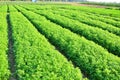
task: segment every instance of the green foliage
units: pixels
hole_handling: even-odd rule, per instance
[[[17,12],[17,10],[12,6],[14,5],[9,5],[8,7],[10,12]]]
[[[77,10],[89,12],[97,14],[106,15],[104,16],[108,15],[106,16],[111,16],[115,18],[119,18],[120,18],[120,14],[119,16],[120,10],[112,10],[101,8],[96,8],[86,7],[80,6],[82,7],[74,7],[76,6],[69,7],[69,6],[66,8]],[[119,20],[120,20],[120,19],[119,19]]]
[[[116,7],[120,7],[120,3],[111,3],[99,2],[82,2],[80,3],[85,4],[96,5],[105,6]]]
[[[19,80],[82,80],[82,75],[79,69],[73,67],[72,63],[68,62],[66,58],[51,45],[43,35],[39,34],[39,32],[34,27],[21,13],[15,12],[11,12],[10,15],[10,19],[12,27],[13,35],[14,45],[14,49],[16,65],[16,72],[18,76]]]
[[[8,48],[8,38],[7,34],[8,36],[7,31],[7,24],[6,17],[6,13],[0,13],[0,80],[7,80],[9,78],[10,72],[8,68],[9,67],[8,64],[7,54]],[[1,8],[0,10],[1,12]]]
[[[60,25],[65,28],[67,28],[74,32],[86,37],[88,39],[93,41],[107,49],[114,54],[120,56],[120,44],[117,42],[120,42],[120,37],[117,36],[104,30],[102,30],[99,28],[94,27],[90,26],[87,25],[79,22],[75,20],[67,18],[63,16],[61,16],[57,14],[50,13],[50,11],[38,10],[40,11],[36,10],[33,10],[33,11],[46,17],[50,20]],[[69,14],[62,12],[60,13],[63,15],[65,15],[71,17],[70,12]],[[80,19],[78,16],[78,18],[76,17],[74,18]],[[113,30],[112,28],[111,30]],[[118,30],[117,32],[119,32]]]
[[[89,25],[93,27],[97,27],[102,29],[105,30],[106,30],[119,36],[120,36],[120,22],[116,21],[118,22],[112,22],[112,21],[107,19],[106,22],[107,22],[117,25],[117,27],[110,24],[105,23],[101,21],[100,20],[102,20],[100,19],[105,20],[101,18],[96,18],[99,19],[99,20],[94,19],[97,17],[89,15],[85,15],[84,13],[82,14],[81,15],[78,11],[77,13],[72,11],[61,11],[61,13],[60,12],[60,11],[57,12],[54,13],[56,13],[60,14],[63,16],[65,16],[72,19],[77,20],[81,22]],[[91,18],[88,17],[91,16]],[[53,13],[54,11],[53,9]]]
[[[7,11],[7,5],[0,5],[0,13],[3,13],[1,12],[6,13]]]
[[[41,16],[30,11],[26,11],[26,10],[22,8],[17,6],[18,9],[34,24],[38,30],[48,38],[50,42],[56,46],[58,46],[59,50],[63,52],[67,57],[69,59],[73,61],[76,65],[82,69],[82,71],[88,75],[89,79],[94,80],[119,80],[120,78],[120,58],[114,55],[109,53],[104,49],[91,41],[86,40],[85,38],[77,35],[73,33],[67,29],[63,28],[60,26],[53,23],[48,20],[43,16]],[[65,22],[65,21],[62,17],[61,19]],[[58,17],[53,17],[56,18]]]
[[[14,42],[13,46],[15,58],[16,75],[17,75],[19,80],[75,80],[89,80],[87,79],[94,80],[120,80],[120,58],[114,55],[120,56],[120,36],[119,38],[120,32],[119,30],[120,26],[120,22],[119,24],[120,19],[119,10],[113,10],[94,8],[82,7],[78,7],[67,5],[48,4],[43,4],[37,3],[37,5],[31,4],[27,5],[26,2],[22,7],[16,6],[20,11],[19,13],[14,6],[8,4],[13,4],[11,3],[7,3],[9,7],[8,9],[10,12],[10,22],[12,26],[12,32],[13,30],[12,37]],[[0,4],[0,80],[8,80],[10,75],[10,70],[9,70],[7,54],[8,50],[8,33],[6,17],[7,13],[7,6],[5,2],[4,4]],[[73,63],[80,68],[75,68],[72,63]],[[115,54],[115,55],[108,52],[109,51]],[[80,69],[81,69],[84,74],[81,73]],[[88,78],[83,78],[83,76],[86,77]],[[27,18],[30,20],[28,22]],[[51,43],[54,45],[52,47]],[[17,2],[13,3],[14,5]],[[27,10],[23,8],[29,9]]]
[[[78,7],[74,6],[57,6],[57,8],[71,10],[83,12],[88,13],[92,14],[91,13],[100,17],[103,17],[108,19],[112,19],[118,21],[120,21],[120,14],[119,16],[120,11],[118,10],[111,10],[99,8],[94,8],[88,7],[78,6],[80,7],[76,6]]]
[[[29,6],[22,6],[25,7],[31,10],[31,9],[33,10],[37,9],[40,10],[49,10],[51,12],[55,12],[55,14],[57,10],[57,13],[68,17],[70,17],[70,16],[75,18],[73,19],[79,20],[81,22],[91,25],[102,28],[103,29],[104,29],[117,34],[120,34],[120,33],[116,32],[117,30],[118,32],[117,28],[111,28],[114,27],[119,27],[120,29],[120,22],[116,21],[112,19],[108,19],[103,17],[104,16],[98,16],[89,12],[78,10],[74,10],[66,8],[67,9],[63,9],[57,6],[45,6],[47,5],[40,7],[42,6],[36,5],[38,6],[27,5]],[[112,24],[110,25],[106,25],[108,24]],[[66,14],[67,15],[64,14],[65,12]],[[95,23],[96,20],[97,23]],[[103,23],[104,21],[105,23]],[[106,22],[107,24],[105,24]],[[59,8],[56,8],[57,7]],[[115,30],[112,30],[113,29]]]
[[[87,13],[83,12],[83,16],[88,17],[86,18],[90,18],[94,20],[98,20],[104,22],[108,24],[111,24],[112,25],[120,28],[120,22],[113,19],[108,19],[102,16],[98,16],[96,15],[91,13]],[[80,13],[79,12],[79,14],[80,14]],[[112,31],[111,30],[111,32],[112,32]]]

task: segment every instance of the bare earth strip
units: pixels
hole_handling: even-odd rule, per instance
[[[12,33],[12,28],[11,28],[9,15],[10,13],[9,12],[9,8],[7,12],[7,17],[6,17],[8,25],[8,40],[9,38],[8,43],[8,55],[9,63],[11,74],[9,80],[17,80],[15,74],[16,71],[15,66],[15,60],[13,50],[13,46]]]

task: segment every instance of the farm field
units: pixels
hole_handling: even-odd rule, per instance
[[[114,9],[99,8],[82,6],[78,6],[67,4],[60,4],[30,3],[29,4],[23,3],[19,4],[17,3],[5,3],[0,5],[0,80],[120,80],[120,10]]]
[[[82,2],[82,4],[83,4],[96,5],[105,6],[116,7],[120,7],[120,3],[111,3],[99,2]],[[111,9],[115,9],[113,8],[108,8]]]

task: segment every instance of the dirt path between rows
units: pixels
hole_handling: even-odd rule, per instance
[[[15,58],[13,49],[13,45],[12,34],[12,30],[10,22],[10,16],[9,18],[10,12],[9,14],[9,9],[8,7],[7,14],[7,18],[6,16],[8,27],[8,57],[9,65],[11,73],[9,80],[17,80],[16,77],[15,71],[16,73],[15,64]]]

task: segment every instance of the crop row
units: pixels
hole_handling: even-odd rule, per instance
[[[120,21],[120,18],[118,18],[110,16],[103,15],[97,14],[93,14],[95,15],[99,17],[100,17],[100,16],[108,19],[112,19],[116,21]]]
[[[2,5],[0,8],[0,12],[7,12],[7,5]]]
[[[46,38],[48,38],[50,42],[59,48],[59,50],[63,52],[64,54],[65,55],[76,64],[76,66],[80,67],[83,72],[90,78],[88,79],[95,80],[108,80],[112,79],[115,80],[119,80],[120,78],[120,59],[119,57],[115,56],[114,55],[107,52],[106,50],[94,43],[85,39],[84,37],[80,36],[77,35],[73,33],[67,29],[63,28],[60,26],[51,22],[48,20],[43,16],[42,16],[30,11],[28,11],[18,6],[16,6],[17,8],[18,9],[33,23],[40,32],[46,36]],[[65,21],[65,20],[61,18],[61,20]]]
[[[81,22],[89,25],[93,27],[95,27],[102,28],[100,29],[106,30],[119,36],[120,36],[120,28],[114,26],[109,24],[107,24],[98,20],[95,20],[91,19],[84,15],[70,11],[66,12],[67,11],[55,11],[53,10],[54,13],[59,14],[66,17],[76,20],[80,21]]]
[[[58,9],[60,13],[61,12],[65,11],[67,13],[71,14],[73,16],[78,16],[79,14],[81,20],[81,16],[82,18],[82,22],[86,23],[86,21],[90,20],[89,24],[92,25],[94,25],[95,27],[95,25],[99,27],[100,26],[104,26],[106,27],[105,30],[107,28],[108,30],[109,32],[109,30],[106,26],[110,27],[108,26],[114,25],[111,27],[114,27],[115,26],[120,28],[120,22],[118,21],[112,20],[114,19],[109,19],[99,16],[97,16],[94,14],[82,11],[77,11],[73,10],[63,9],[57,8],[54,6],[48,8],[47,6],[41,6],[43,7],[39,6],[32,6],[28,5],[30,6],[23,6],[25,7],[29,7],[34,10],[34,9],[41,10],[51,10],[51,9],[55,11],[58,11]],[[94,20],[98,21],[96,25],[94,21]],[[106,23],[108,24],[112,24],[111,25],[107,25],[105,24]],[[102,25],[97,24],[99,23]],[[102,22],[100,22],[101,20]],[[105,23],[102,23],[104,22],[105,22]],[[104,27],[103,28],[104,30]]]
[[[49,5],[43,5],[45,6],[36,5],[32,6],[34,5],[26,5],[32,8],[33,10],[35,6],[37,10],[38,9],[39,10],[40,9],[45,10],[43,9],[49,10],[50,9],[54,9],[59,10],[57,9],[68,10],[72,10],[76,12],[76,11],[79,12],[83,12],[90,15],[91,14],[93,14],[95,16],[102,17],[107,19],[111,19],[116,21],[120,21],[120,18],[116,17],[112,17],[111,15],[103,15],[98,12],[96,13],[93,11],[86,10],[89,9],[89,8],[90,7],[80,7],[76,6],[78,7],[74,6],[69,6],[65,5],[67,6],[63,5],[60,6],[56,5],[58,6],[53,5],[55,6]],[[90,8],[91,9],[98,9],[102,11],[102,9],[100,8]],[[44,9],[44,7],[45,7],[45,8]],[[79,8],[80,8],[80,9],[79,10]],[[82,10],[82,8],[83,8],[83,9]],[[106,9],[105,8],[105,10],[106,10]],[[114,11],[113,10],[113,12],[114,12]],[[118,12],[117,13],[118,15]],[[109,14],[109,13],[108,12],[108,14]]]
[[[114,11],[114,10],[109,10],[109,11],[106,11],[107,9],[101,9],[101,8],[93,8],[90,10],[90,8],[87,7],[84,7],[82,8],[82,7],[79,9],[79,8],[76,8],[77,9],[73,8],[73,10],[77,10],[77,11],[84,11],[85,12],[91,13],[98,16],[101,16],[109,19],[113,19],[117,21],[120,21],[120,17],[118,17],[119,15],[118,14],[119,14],[119,11],[117,10],[117,12],[115,12],[116,10]],[[67,8],[68,9],[68,8]],[[71,8],[70,9],[71,9]],[[104,11],[105,11],[105,12]],[[107,13],[108,12],[108,13]],[[117,14],[117,15],[116,14]],[[112,16],[113,15],[113,16]]]
[[[118,14],[119,14],[119,11],[117,10],[117,12],[116,12],[116,10],[114,11],[114,10],[109,10],[108,12],[110,12],[110,13],[106,13],[104,14],[104,12],[103,12],[104,10],[106,11],[107,9],[101,9],[101,8],[89,8],[89,7],[82,7],[82,6],[80,6],[79,7],[78,6],[76,7],[76,6],[54,6],[54,8],[56,8],[56,9],[67,9],[67,10],[81,11],[81,12],[90,13],[90,14],[94,14],[95,16],[103,17],[108,19],[112,19],[117,21],[120,21],[120,18],[118,17],[119,15]],[[50,9],[51,7],[46,9]],[[117,16],[115,14],[117,13]],[[112,14],[113,16],[111,16]],[[39,9],[39,8],[36,8]],[[103,12],[103,13],[102,12]],[[101,13],[102,13],[102,14]],[[115,16],[114,16],[115,15]]]
[[[119,27],[120,28],[120,22],[119,21],[116,21],[112,19],[107,19],[107,18],[101,17],[100,16],[99,17],[94,15],[94,14],[83,12],[82,11],[74,11],[74,10],[61,10],[60,11],[57,9],[59,12],[61,11],[61,12],[66,12],[66,13],[69,13],[71,16],[73,16],[73,17],[78,17],[81,18],[82,20],[86,20],[86,21],[84,21],[84,23],[87,23],[88,19],[90,21],[88,24],[100,27],[101,26],[103,27],[103,30],[104,28],[109,31],[111,31],[111,30],[109,30],[107,27],[111,28],[111,27]],[[95,21],[96,21],[96,24],[95,24]],[[74,18],[75,20],[76,18]],[[107,24],[105,24],[106,22]],[[98,25],[101,24],[101,25]],[[86,18],[88,18],[86,19]],[[81,21],[81,20],[79,19]],[[90,23],[90,22],[92,22]],[[53,9],[54,10],[54,9]],[[68,15],[69,16],[69,15]],[[83,17],[84,16],[84,17]],[[77,18],[78,19],[78,18]],[[104,27],[103,27],[104,26]],[[105,28],[106,27],[106,28]]]
[[[50,5],[43,5],[45,6],[36,5],[32,6],[34,5],[26,5],[32,8],[33,10],[36,6],[36,9],[40,10],[39,9],[45,10],[43,9],[47,9],[46,10],[52,9],[59,10],[57,9],[68,10],[73,10],[74,12],[78,11],[76,12],[83,12],[89,15],[92,14],[95,16],[100,17],[107,18],[105,19],[110,19],[116,21],[120,21],[120,18],[116,17],[112,17],[111,15],[103,15],[98,13],[94,13],[94,11],[92,12],[88,10],[83,10],[85,9],[84,8],[87,9],[89,7],[84,7],[83,8],[83,9],[78,9],[81,8],[83,7],[81,7],[76,6],[78,7],[73,6],[66,6],[68,5],[64,6],[66,5],[62,6],[64,5],[59,6],[55,6],[54,4],[54,6]],[[94,8],[97,9],[99,8]],[[101,8],[100,10],[102,11]],[[45,7],[46,8],[44,8],[44,7]],[[92,9],[92,8],[91,7],[91,9]]]
[[[11,8],[10,15],[10,22],[12,27],[13,35],[14,45],[13,43],[14,48],[14,52],[16,65],[16,73],[18,77],[19,80],[82,80],[82,75],[79,69],[78,68],[74,68],[72,64],[69,62],[68,62],[66,58],[51,45],[43,35],[39,34],[39,33],[34,27],[21,13],[15,12],[11,12],[13,7],[9,7]]]
[[[88,12],[102,15],[107,16],[105,15],[110,16],[111,16],[115,18],[118,18],[120,21],[119,17],[120,19],[120,14],[119,16],[120,11],[118,10],[110,10],[102,8],[97,8],[83,7],[84,6],[78,7],[74,6],[68,7],[70,6],[63,6],[60,8],[69,9],[76,10]]]
[[[27,5],[27,6],[32,7],[33,10],[36,6],[36,9],[43,9],[41,10],[46,9],[47,10],[52,9],[56,10],[60,9],[65,10],[72,10],[80,12],[83,12],[89,14],[93,14],[95,16],[101,17],[109,19],[112,19],[116,21],[120,21],[120,17],[112,17],[111,15],[114,15],[115,11],[117,10],[114,11],[115,10],[108,10],[112,12],[110,13],[112,14],[107,13],[106,14],[108,15],[103,14],[104,15],[100,14],[101,13],[103,13],[103,11],[105,11],[100,8],[94,8],[84,7],[80,7],[76,6],[78,7],[72,6],[66,6],[68,5],[64,6],[66,5],[62,6],[63,5],[59,6],[52,6],[46,5],[42,6],[36,5],[35,6],[31,5]],[[94,11],[88,11],[90,10],[93,9],[94,10],[94,9],[98,10],[99,11],[94,12]],[[119,14],[119,12],[117,12],[115,13]],[[105,10],[107,10],[106,8]],[[99,12],[100,10],[100,12],[99,14]],[[45,8],[44,9],[44,7],[45,7]],[[113,14],[112,13],[113,12]]]
[[[84,12],[85,15],[86,15],[86,17],[88,17],[95,20],[99,20],[103,22],[107,23],[120,28],[120,22],[119,21],[115,21],[114,19],[108,19],[104,17],[102,15],[101,16],[97,16],[95,14],[88,13],[88,14]],[[87,15],[86,14],[87,14]]]
[[[17,12],[17,10],[12,6],[14,5],[8,5],[8,8],[10,12]]]
[[[0,13],[0,80],[7,80],[9,77],[10,73],[8,63],[8,59],[7,55],[8,51],[8,37],[7,30],[8,32],[7,27],[7,22],[6,17],[7,13],[5,11],[4,13]],[[2,11],[5,10],[3,11],[7,10],[5,9],[6,8],[2,9]],[[1,11],[1,8],[0,10]]]
[[[119,11],[120,3],[108,3],[102,2],[104,3],[100,2],[82,2],[81,4],[96,5],[102,6],[106,6],[106,8],[110,9],[118,9]],[[111,7],[112,7],[113,8],[111,8]]]
[[[31,10],[39,14],[43,15],[52,21],[62,26],[63,27],[67,28],[74,32],[86,37],[87,39],[92,40],[100,45],[104,47],[109,51],[119,56],[120,56],[120,44],[117,42],[120,42],[120,37],[117,36],[113,34],[108,32],[95,27],[92,27],[79,22],[75,20],[70,19],[63,16],[57,15],[59,14],[54,14],[49,11],[48,12],[43,10],[39,11],[41,10],[37,11],[39,10]]]
[[[108,19],[97,17],[93,15],[84,14],[86,13],[85,12],[81,12],[72,10],[63,10],[65,9],[60,10],[51,8],[53,9],[46,9],[46,7],[44,7],[44,9],[42,7],[42,10],[46,10],[50,11],[48,12],[53,12],[61,15],[64,16],[74,19],[86,24],[90,25],[94,27],[103,28],[101,29],[106,30],[110,32],[120,36],[120,23],[117,21],[111,20],[113,19]],[[32,7],[33,8],[31,9],[32,8],[29,6],[28,7],[26,5],[25,8],[28,8],[29,9],[29,8],[30,7],[31,11],[32,10],[38,9],[36,7]],[[104,23],[106,22],[101,22],[103,21],[104,21],[108,22],[106,23]],[[109,23],[112,23],[112,25],[110,24],[106,24]],[[115,26],[113,26],[114,23]],[[39,9],[41,9],[40,7]],[[100,20],[101,20],[103,20],[101,21]]]

